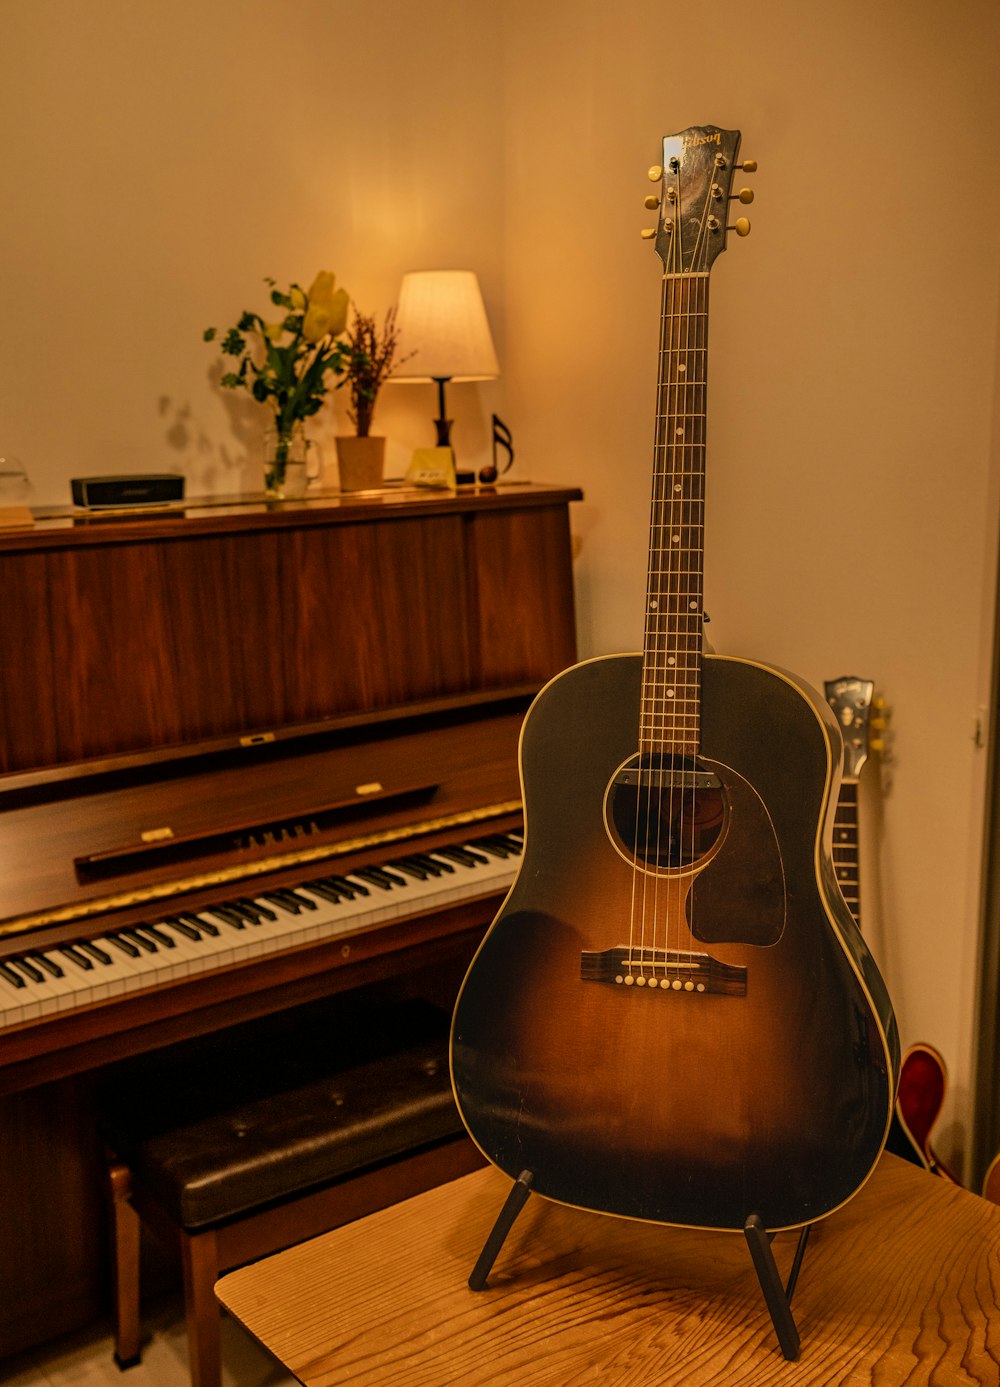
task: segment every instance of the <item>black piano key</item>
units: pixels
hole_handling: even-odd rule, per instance
[[[308,885],[308,889],[322,898],[334,904],[340,904],[349,898],[348,893],[337,889],[320,880],[321,881],[311,881]]]
[[[58,978],[65,976],[64,971],[56,962],[46,955],[39,953],[32,956],[33,961],[37,963],[39,967],[43,969],[53,977]]]
[[[24,978],[6,963],[0,963],[0,976],[4,977],[8,982],[16,988],[22,989],[27,986]]]
[[[109,965],[113,962],[111,956],[97,945],[91,941],[81,941],[78,947],[96,961],[104,965]]]
[[[248,923],[252,925],[257,926],[263,923],[264,917],[262,910],[258,908],[251,902],[236,900],[227,903],[226,907]]]
[[[137,945],[117,934],[105,935],[105,941],[117,948],[128,956],[134,958],[140,956],[141,950]]]
[[[494,835],[489,837],[476,840],[474,846],[497,857],[504,858],[520,855],[520,850],[512,841],[501,835]]]
[[[259,917],[265,920],[273,921],[277,920],[278,916],[275,912],[258,901],[245,898],[240,898],[240,900],[234,903],[244,907],[249,910],[253,910]]]
[[[143,935],[137,927],[124,929],[119,932],[119,937],[127,940],[143,952],[152,953],[158,952],[156,942]]]
[[[448,846],[435,849],[436,855],[445,857],[463,866],[472,867],[486,863],[488,859],[484,854],[476,852],[469,848],[454,846]]]
[[[177,918],[184,921],[196,929],[216,938],[220,936],[220,931],[217,925],[199,915],[187,912],[181,914]]]
[[[262,898],[277,905],[285,912],[294,915],[301,914],[304,908],[298,901],[293,898],[289,899],[279,892],[269,892]]]
[[[429,854],[414,854],[412,860],[426,867],[435,876],[454,873],[454,867],[451,863],[437,859]]]
[[[18,969],[27,975],[30,980],[36,983],[43,983],[45,980],[45,974],[38,968],[25,956],[16,960],[15,964]]]
[[[164,925],[176,930],[187,938],[192,941],[197,941],[202,940],[203,936],[199,929],[193,925],[178,917],[170,917],[164,921]]]
[[[341,876],[329,876],[322,878],[324,884],[342,892],[349,900],[359,895],[366,896],[370,894],[369,890],[361,882],[350,880]]]
[[[383,890],[392,890],[397,886],[405,883],[402,878],[386,872],[382,868],[372,867],[358,868],[353,874]]]
[[[316,902],[312,900],[307,896],[299,894],[294,889],[281,889],[277,894],[283,899],[289,899],[293,900],[303,908],[309,910],[314,910],[318,909]]]
[[[94,965],[92,960],[74,946],[68,945],[60,948],[59,951],[68,959],[84,970],[89,971],[93,970]]]
[[[206,907],[204,913],[213,916],[224,924],[228,925],[241,931],[246,928],[246,922],[237,914],[226,907],[218,906]]]
[[[433,874],[430,869],[413,858],[404,858],[402,859],[394,859],[390,865],[395,869],[419,880],[428,880]]]

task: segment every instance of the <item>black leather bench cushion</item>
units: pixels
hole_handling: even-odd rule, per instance
[[[115,1152],[182,1226],[191,1230],[219,1223],[460,1133],[463,1129],[452,1098],[447,1053],[448,1016],[424,1003],[407,1003],[368,1012],[349,1009],[330,1026],[308,1026],[284,1035],[267,1026],[187,1049],[134,1066],[106,1091],[102,1104],[101,1131]]]

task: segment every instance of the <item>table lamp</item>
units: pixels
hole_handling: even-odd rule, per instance
[[[390,379],[403,383],[435,382],[438,388],[437,447],[451,447],[451,420],[446,417],[445,384],[492,379],[499,375],[499,367],[476,273],[464,270],[410,272],[403,276],[396,315],[400,355],[407,358]]]

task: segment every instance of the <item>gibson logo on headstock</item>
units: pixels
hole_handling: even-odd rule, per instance
[[[698,135],[685,134],[683,138],[683,146],[686,148],[699,146],[711,143],[721,144],[721,131],[716,131]]]

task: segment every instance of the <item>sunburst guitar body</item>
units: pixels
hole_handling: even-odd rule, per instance
[[[540,693],[523,723],[520,758],[525,814],[525,848],[517,879],[474,959],[457,1000],[452,1029],[452,1075],[461,1118],[485,1156],[514,1179],[529,1170],[534,1192],[583,1209],[684,1226],[741,1230],[752,1213],[771,1231],[807,1224],[839,1207],[864,1183],[882,1150],[893,1108],[899,1047],[887,991],[839,890],[831,859],[832,819],[843,754],[839,726],[823,699],[795,677],[757,662],[703,654],[702,574],[708,269],[721,244],[740,134],[702,126],[665,139],[657,244],[665,270],[644,652],[589,660],[559,675]]]

